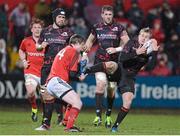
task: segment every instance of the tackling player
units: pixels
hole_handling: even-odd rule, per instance
[[[41,32],[44,25],[44,23],[42,20],[35,18],[33,18],[30,27],[32,34],[32,36],[28,37],[25,38],[21,43],[19,50],[19,56],[23,63],[24,69],[25,85],[27,92],[27,96],[32,108],[32,114],[31,112],[32,119],[34,122],[37,121],[37,106],[36,102],[35,93],[40,84],[40,79],[41,73],[40,73],[42,65],[43,65],[44,50],[43,50],[39,52],[36,49],[36,44],[39,39],[40,35]]]
[[[128,35],[125,29],[122,25],[118,23],[113,20],[113,7],[108,5],[106,5],[102,7],[101,18],[102,16],[102,22],[95,24],[90,35],[89,36],[86,42],[86,49],[88,52],[96,40],[99,46],[97,50],[95,58],[95,64],[102,62],[111,61],[117,61],[118,57],[119,51],[121,51],[124,45],[125,44],[126,44],[129,39]],[[111,127],[111,123],[112,123],[111,117],[110,117],[114,99],[115,97],[116,82],[115,82],[107,77],[106,73],[102,72],[97,72],[95,73],[96,83],[96,90],[95,94],[96,100],[96,116],[93,122],[95,126],[99,126],[100,125],[102,121],[101,117],[102,111],[102,102],[104,95],[103,97],[106,88],[107,86],[107,106],[106,115],[105,126],[107,127]]]
[[[71,105],[71,108],[69,112],[68,120],[66,126],[65,131],[73,132],[77,132],[81,131],[76,127],[75,128],[74,123],[77,117],[82,106],[82,103],[79,96],[68,83],[71,80],[83,80],[85,77],[85,75],[79,75],[78,72],[78,64],[80,60],[80,52],[83,50],[84,40],[81,36],[74,34],[70,39],[70,44],[66,47],[61,50],[56,56],[52,65],[52,67],[49,75],[47,81],[47,91],[51,98],[47,100],[50,102],[45,104],[45,111],[44,116],[46,120],[43,123],[39,128],[36,128],[36,130],[48,130],[50,126],[50,124],[53,108],[53,102],[54,98],[60,99],[66,102]]]

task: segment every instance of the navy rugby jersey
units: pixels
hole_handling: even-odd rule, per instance
[[[58,52],[68,44],[69,39],[73,34],[73,33],[70,28],[66,27],[63,27],[59,29],[54,29],[51,24],[50,26],[47,27],[43,30],[42,30],[39,41],[38,42],[40,45],[43,41],[48,43],[47,47],[45,48],[44,65],[45,66],[51,66],[55,57]]]
[[[105,61],[114,60],[118,58],[118,54],[120,53],[111,54],[111,55],[107,53],[106,49],[110,47],[115,47],[113,48],[119,47],[120,42],[120,38],[122,35],[122,33],[125,29],[122,25],[116,22],[114,22],[111,24],[107,25],[102,22],[101,23],[95,24],[93,28],[91,33],[96,37],[96,42],[97,42],[99,47],[96,53],[96,58],[97,56],[100,60]]]

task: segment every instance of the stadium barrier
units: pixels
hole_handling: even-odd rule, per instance
[[[134,100],[132,106],[135,108],[180,108],[180,76],[173,76],[171,77],[137,77],[136,82],[136,91]],[[24,80],[23,75],[0,75],[0,102],[9,102],[7,103],[23,101],[27,98],[24,84]],[[86,107],[91,107],[95,106],[95,80],[93,75],[91,75],[87,77],[85,81],[81,82],[73,82],[71,83],[73,87],[80,95],[82,99],[85,108]],[[117,107],[121,106],[122,100],[117,89],[116,94],[116,98],[114,106]],[[104,100],[104,106],[106,103],[105,98]],[[37,96],[39,97],[38,93]]]

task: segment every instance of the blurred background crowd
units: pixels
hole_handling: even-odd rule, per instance
[[[22,74],[22,69],[23,69],[21,61],[19,60],[18,51],[20,44],[23,38],[30,35],[29,25],[33,16],[37,17],[44,20],[46,26],[52,24],[52,20],[51,13],[55,8],[60,7],[64,8],[68,12],[67,24],[74,32],[83,36],[87,38],[93,25],[101,20],[101,6],[104,4],[108,4],[113,5],[114,9],[114,19],[120,23],[126,28],[128,33],[131,38],[143,27],[147,27],[149,26],[152,30],[152,36],[157,40],[160,47],[160,50],[158,54],[157,63],[156,67],[153,70],[145,69],[140,72],[139,75],[144,76],[161,76],[180,75],[180,7],[180,0],[158,0],[154,1],[150,0],[18,0],[14,1],[10,0],[0,0],[0,73],[3,74],[19,73]],[[92,49],[89,53],[90,65],[94,64],[93,63],[93,59],[98,45],[95,44]]]

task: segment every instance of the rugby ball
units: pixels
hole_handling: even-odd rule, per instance
[[[157,44],[157,41],[155,39],[152,39],[148,40],[148,41],[144,43],[143,48],[144,46],[147,50],[146,49],[146,54],[150,54],[153,50],[152,46],[153,44]]]

